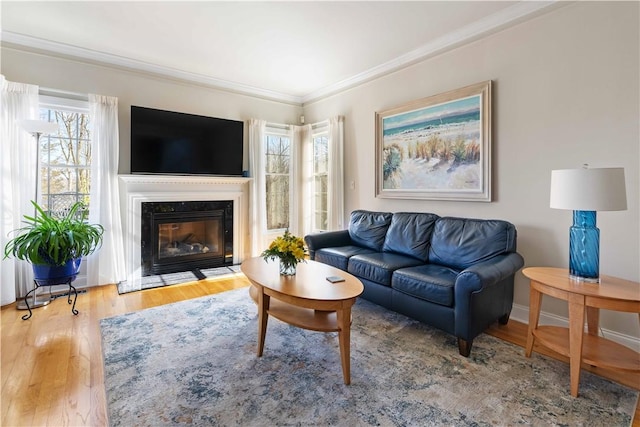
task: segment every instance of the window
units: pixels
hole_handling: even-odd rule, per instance
[[[89,206],[89,200],[91,164],[91,148],[90,119],[86,103],[69,100],[52,100],[48,102],[41,102],[40,119],[58,123],[58,129],[55,134],[41,135],[39,148],[40,164],[40,172],[39,177],[40,183],[39,200],[44,209],[53,212],[62,212],[75,202],[80,201]]]
[[[314,133],[312,137],[313,153],[313,169],[312,174],[313,186],[312,209],[312,228],[314,232],[328,230],[328,132],[324,131],[320,133]]]
[[[290,193],[291,171],[291,141],[290,137],[283,134],[277,134],[277,130],[267,129],[265,140],[266,145],[265,151],[266,214],[267,220],[267,230],[276,230],[289,228],[290,224]]]
[[[292,234],[303,235],[310,233],[343,229],[344,215],[343,190],[343,117],[337,116],[323,122],[302,126],[268,123],[264,120],[252,119],[249,124],[249,143],[250,147],[249,166],[253,179],[251,183],[252,195],[252,253],[258,256],[276,234],[281,234],[287,227]]]

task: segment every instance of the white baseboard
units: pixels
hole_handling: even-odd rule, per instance
[[[635,337],[610,330],[601,328],[600,335],[610,340],[630,348],[640,353],[640,339]],[[548,325],[564,327],[568,327],[569,323],[567,318],[542,311],[541,310],[539,324],[543,325]],[[514,304],[509,318],[528,325],[529,313],[529,306]]]

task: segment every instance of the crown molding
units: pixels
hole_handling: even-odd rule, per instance
[[[399,70],[436,55],[455,48],[501,30],[552,9],[568,3],[556,0],[548,1],[523,1],[472,23],[455,31],[453,31],[401,56],[346,79],[301,97],[303,105],[307,103],[321,99]]]
[[[252,96],[301,106],[312,101],[316,101],[388,74],[485,36],[557,7],[571,3],[557,0],[549,1],[521,1],[516,4],[436,39],[412,51],[356,75],[303,96],[298,96],[272,91],[208,76],[101,52],[3,30],[0,39],[3,45],[25,47],[49,54],[56,54],[60,56],[142,72],[198,84],[209,87]]]
[[[8,31],[2,30],[1,35],[2,44],[10,47],[17,46],[24,47],[41,52],[94,63],[118,67],[130,70],[157,75],[203,85],[209,87],[257,97],[292,104],[301,105],[302,97],[272,91],[221,79],[137,60],[125,57],[83,48]]]

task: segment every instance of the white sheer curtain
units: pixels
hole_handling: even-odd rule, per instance
[[[249,132],[249,167],[250,177],[253,178],[250,185],[251,196],[250,213],[251,253],[252,256],[259,256],[264,248],[264,237],[266,230],[266,192],[264,168],[265,156],[264,144],[266,121],[257,119],[250,119],[248,124]]]
[[[7,81],[4,76],[0,76],[1,89],[0,100],[0,151],[1,155],[0,202],[0,246],[3,250],[8,240],[8,234],[13,230],[22,226],[23,214],[33,214],[33,207],[29,201],[35,200],[35,167],[38,149],[36,139],[18,126],[18,121],[25,119],[37,119],[39,107],[38,86]],[[0,261],[0,304],[4,305],[14,302],[17,296],[22,298],[33,286],[33,276],[31,266],[27,262],[9,258]]]
[[[344,117],[340,116],[329,118],[328,158],[328,202],[328,230],[339,230],[344,229],[344,185],[343,162],[344,130]]]
[[[119,133],[118,126],[118,98],[91,94],[89,98],[92,133],[91,191],[90,195],[91,205],[89,219],[90,223],[100,223],[105,229],[102,248],[87,258],[87,282],[89,286],[100,284],[117,283],[126,279],[123,238],[118,185]]]

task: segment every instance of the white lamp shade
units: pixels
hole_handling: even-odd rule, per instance
[[[58,124],[54,122],[50,122],[41,120],[31,120],[25,119],[18,122],[19,126],[29,133],[32,134],[47,134],[54,133],[58,128]]]
[[[624,168],[585,168],[577,169],[552,170],[551,179],[550,208],[587,211],[611,211],[626,210],[627,208]]]

